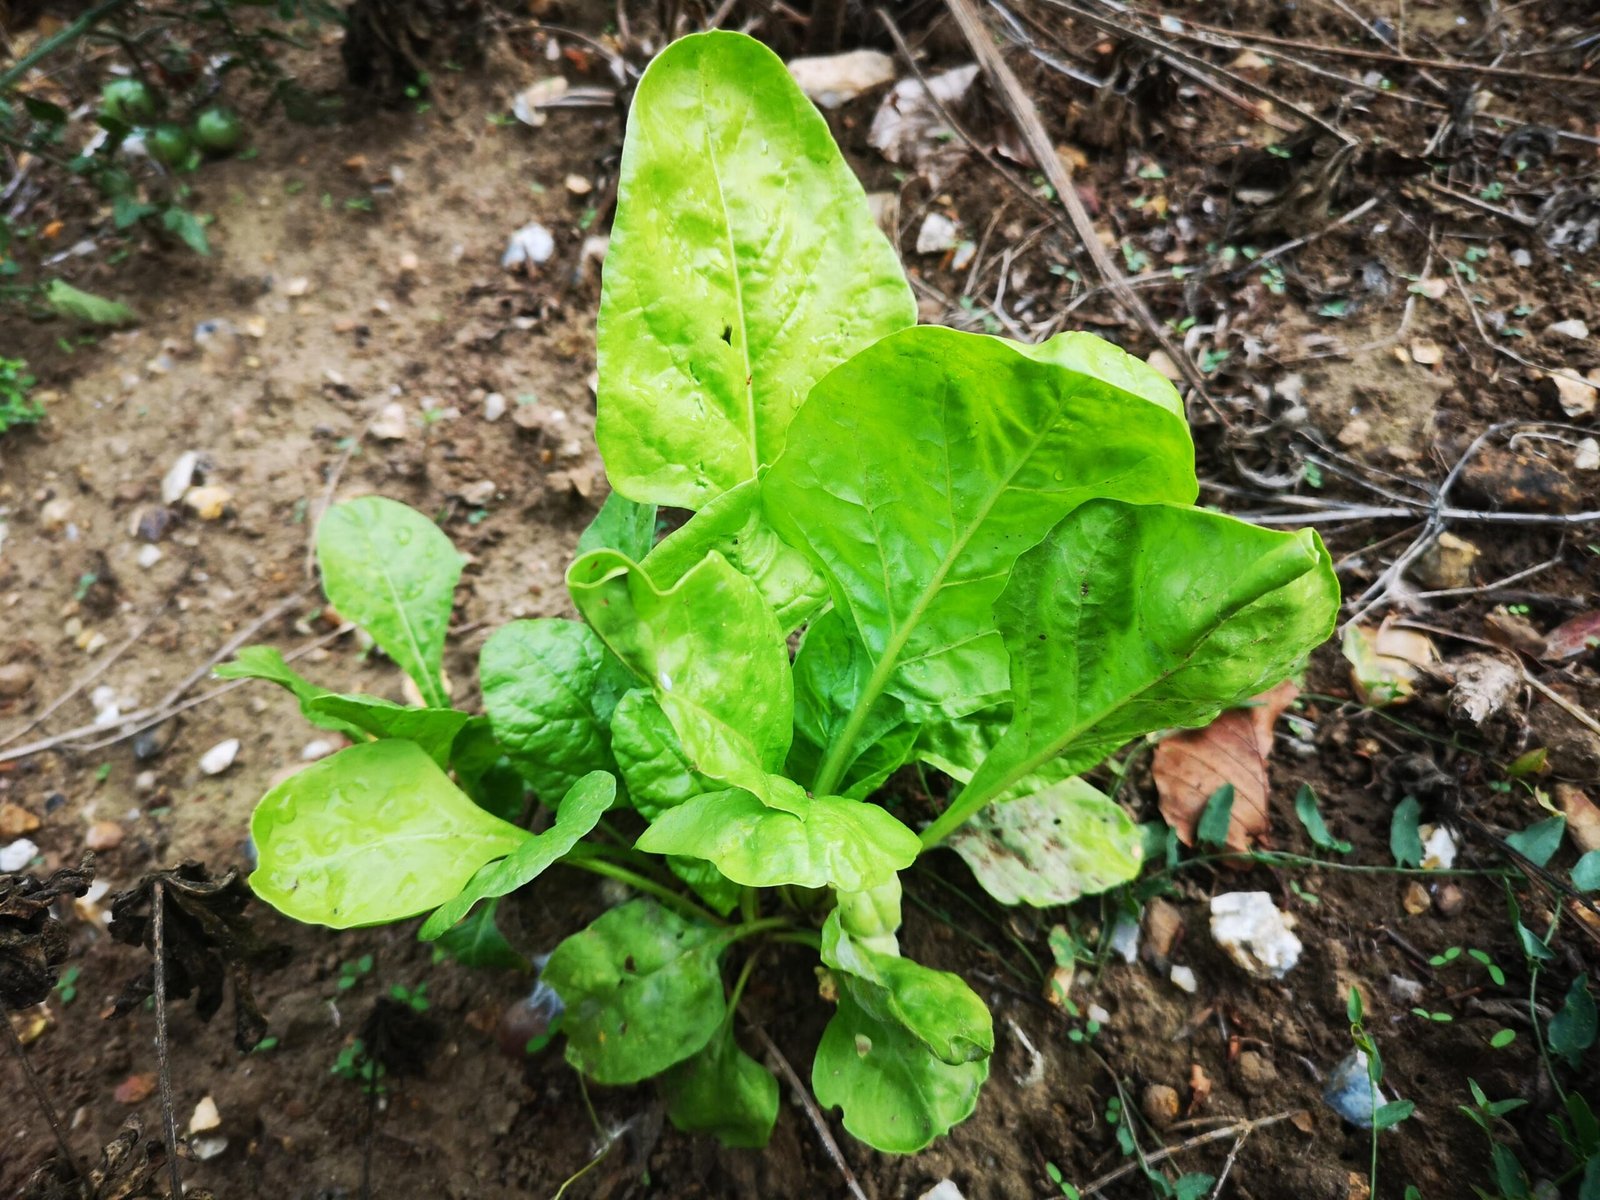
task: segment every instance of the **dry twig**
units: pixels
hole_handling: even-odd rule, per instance
[[[754,1022],[747,1022],[748,1026],[761,1042],[768,1055],[783,1076],[806,1113],[828,1156],[840,1172],[851,1195],[856,1200],[869,1200],[841,1151],[814,1099],[789,1062],[763,1028]]]

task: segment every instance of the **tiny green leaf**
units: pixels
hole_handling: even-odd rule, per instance
[[[699,1053],[666,1071],[661,1081],[668,1106],[667,1114],[676,1128],[688,1133],[710,1133],[729,1148],[759,1149],[767,1144],[779,1110],[778,1083],[769,1071],[737,1046],[729,1021]]]
[[[1380,1131],[1393,1127],[1413,1115],[1415,1108],[1414,1102],[1409,1100],[1398,1100],[1381,1105],[1373,1115],[1373,1128]]]
[[[1391,819],[1390,842],[1391,852],[1397,864],[1402,867],[1420,867],[1423,860],[1423,848],[1419,832],[1420,804],[1416,798],[1407,795],[1396,806]]]
[[[395,921],[435,907],[455,896],[484,863],[513,853],[530,835],[486,812],[456,787],[422,749],[407,740],[386,740],[350,747],[301,771],[268,792],[258,804],[250,824],[260,861],[249,882],[255,894],[295,920],[341,928]]]
[[[448,766],[454,742],[470,718],[469,714],[446,708],[415,708],[368,696],[327,693],[303,703],[303,710],[314,723],[328,727],[346,726],[380,739],[392,738],[408,740],[417,744],[441,767]]]
[[[368,496],[335,505],[323,515],[316,533],[317,556],[327,597],[340,615],[364,627],[381,649],[413,679],[431,707],[448,707],[440,675],[445,638],[462,561],[446,535],[432,521],[404,505],[381,497]]]
[[[1592,892],[1600,889],[1600,850],[1591,850],[1584,854],[1573,867],[1571,877],[1573,886],[1582,892]]]
[[[614,490],[607,497],[596,516],[579,537],[576,549],[578,555],[601,549],[614,550],[636,561],[642,560],[650,551],[654,543],[658,509],[655,504],[643,504],[628,499]]]
[[[789,781],[780,779],[787,809],[772,808],[747,791],[729,790],[702,795],[664,813],[637,839],[636,848],[647,852],[703,858],[713,863],[728,879],[745,886],[832,886],[847,892],[868,891],[915,861],[920,846],[915,835],[880,806],[839,797],[808,797]]]
[[[939,1060],[904,1028],[875,1020],[846,993],[841,994],[836,1012],[824,1032],[813,1063],[812,1085],[817,1101],[826,1108],[837,1106],[843,1110],[844,1127],[854,1136],[885,1153],[908,1154],[918,1152],[973,1112],[990,1064],[988,1058],[952,1065]]]
[[[1208,799],[1197,826],[1197,838],[1203,846],[1224,847],[1228,837],[1235,797],[1235,788],[1230,782],[1219,787]]]
[[[633,1083],[659,1073],[703,1049],[722,1025],[726,1006],[717,964],[731,931],[692,923],[651,901],[640,899],[616,907],[558,945],[545,966],[541,979],[556,991],[566,1006],[563,1028],[567,1036],[566,1060],[596,1081],[608,1084]]]
[[[555,823],[541,834],[528,836],[508,857],[481,867],[459,893],[440,906],[423,925],[418,937],[425,942],[439,937],[462,919],[479,899],[505,895],[525,885],[567,854],[597,823],[615,799],[616,779],[608,773],[595,771],[577,781],[558,805]]]
[[[1506,836],[1507,844],[1531,861],[1535,866],[1544,867],[1559,849],[1566,827],[1565,816],[1557,815],[1540,821],[1527,828]]]
[[[1347,855],[1352,849],[1351,843],[1333,837],[1327,829],[1319,809],[1315,792],[1309,785],[1302,785],[1297,792],[1294,804],[1295,813],[1313,844],[1319,848]]]

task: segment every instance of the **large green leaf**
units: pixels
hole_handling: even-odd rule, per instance
[[[1102,892],[1136,877],[1142,864],[1142,836],[1134,820],[1106,795],[1078,777],[1070,777],[1024,798],[991,802],[951,836],[949,846],[962,856],[981,886],[999,902],[1011,905],[1025,903],[1040,907],[1072,903],[1084,895]]]
[[[249,882],[255,894],[295,920],[341,928],[396,921],[435,907],[455,896],[482,865],[513,852],[529,838],[528,833],[486,812],[455,786],[424,751],[410,741],[386,740],[351,747],[304,769],[268,792],[257,805],[250,827],[260,861]]]
[[[824,1032],[813,1063],[812,1088],[823,1107],[841,1107],[845,1128],[854,1136],[883,1152],[907,1154],[918,1152],[973,1112],[990,1064],[987,1057],[953,1066],[938,1059],[904,1027],[876,1020],[845,992],[840,995],[838,1007]]]
[[[650,900],[634,900],[608,911],[582,931],[559,943],[540,976],[566,1004],[563,1028],[568,1037],[566,1056],[571,1064],[600,1083],[631,1084],[657,1074],[701,1051],[720,1027],[727,1009],[717,963],[731,936],[731,931],[692,923]]]
[[[303,703],[303,711],[315,723],[327,726],[345,725],[377,738],[397,738],[415,742],[441,767],[448,766],[455,738],[470,719],[469,714],[446,708],[413,708],[370,696],[327,693]]]
[[[876,338],[914,323],[917,311],[896,254],[874,222],[861,187],[836,147],[825,123],[772,52],[744,35],[713,31],[677,40],[652,62],[637,85],[627,126],[599,315],[597,439],[613,486],[632,498],[695,509],[747,479],[779,455],[793,414],[818,378]]]
[[[1145,361],[1127,353],[1099,336],[1081,331],[1059,333],[1042,343],[1016,345],[1021,353],[1039,362],[1052,363],[1098,379],[1154,403],[1181,418],[1185,415],[1183,401],[1174,385]]]
[[[668,1103],[667,1114],[676,1128],[688,1133],[712,1133],[725,1147],[758,1149],[766,1145],[778,1115],[779,1093],[777,1082],[768,1070],[739,1048],[733,1036],[731,1022],[727,1023],[698,1054],[670,1069],[660,1080]]]
[[[505,858],[481,867],[458,894],[441,905],[422,926],[418,936],[425,941],[439,937],[461,920],[478,900],[506,895],[525,885],[571,851],[581,838],[591,831],[616,798],[616,780],[608,773],[595,771],[578,780],[560,803],[553,826],[538,835],[529,836]]]
[[[739,903],[743,889],[739,885],[728,879],[709,861],[685,856],[667,856],[665,862],[672,874],[687,885],[711,910],[726,918]]]
[[[364,732],[353,725],[324,714],[314,714],[311,706],[314,701],[334,693],[305,679],[291,668],[276,648],[263,645],[241,648],[233,660],[218,665],[213,669],[214,676],[224,679],[258,679],[275,683],[291,692],[300,703],[301,711],[311,723],[328,730],[349,734],[360,740]]]
[[[1183,419],[1161,405],[1093,376],[1031,356],[1006,341],[935,327],[918,327],[887,336],[818,382],[792,426],[789,447],[761,480],[766,516],[787,543],[807,550],[829,579],[832,598],[872,668],[812,788],[833,792],[879,697],[887,691],[924,713],[956,717],[1004,700],[1008,691],[1006,656],[990,612],[1018,556],[1041,540],[1068,511],[1094,497],[1189,503],[1197,492],[1192,445]]]
[[[615,655],[649,685],[698,772],[771,798],[770,773],[782,767],[792,734],[792,686],[787,649],[776,619],[753,582],[714,551],[668,588],[659,587],[643,568],[615,552],[597,551],[578,559],[568,571],[568,584],[576,606]]]
[[[920,848],[915,835],[880,806],[841,797],[809,797],[784,779],[790,791],[783,808],[770,807],[745,790],[728,790],[700,796],[663,813],[639,838],[635,847],[648,852],[689,856],[709,860],[731,881],[748,886],[798,885],[813,888],[831,886],[847,892],[866,891],[911,864]]]
[[[1340,592],[1326,552],[1314,531],[1285,534],[1201,510],[1162,505],[1136,506],[1102,499],[1080,507],[1019,561],[994,611],[1010,652],[1015,714],[1005,735],[946,813],[922,835],[926,845],[937,841],[993,798],[1044,766],[1063,772],[1081,772],[1138,735],[1170,726],[1200,726],[1281,680],[1332,631]]]
[[[930,968],[894,954],[878,952],[844,931],[837,908],[822,925],[821,961],[841,975],[840,984],[873,1020],[901,1027],[942,1062],[955,1065],[987,1058],[994,1050],[992,1014],[960,976]]]
[[[721,788],[694,769],[675,732],[650,690],[640,688],[626,693],[613,711],[610,728],[611,751],[623,779],[632,806],[648,820],[700,794]]]
[[[740,484],[709,503],[680,528],[665,538],[640,563],[660,587],[670,586],[715,550],[753,581],[776,616],[785,635],[803,624],[828,601],[827,582],[805,556],[785,543],[768,524],[761,506],[759,481],[752,479]]]
[[[596,516],[579,537],[576,549],[579,555],[598,549],[615,550],[635,560],[643,559],[650,551],[655,539],[655,530],[658,513],[657,505],[637,503],[614,491],[607,496]]]
[[[480,654],[480,675],[484,706],[498,740],[543,803],[553,806],[581,776],[612,767],[608,726],[620,695],[633,686],[632,676],[609,655],[595,631],[578,622],[559,618],[513,621],[500,627],[485,643]]]
[[[434,521],[398,502],[370,495],[338,504],[323,514],[316,533],[316,550],[326,596],[340,615],[361,625],[389,657],[415,681],[424,699],[432,708],[449,706],[440,675],[443,650],[462,559]]]

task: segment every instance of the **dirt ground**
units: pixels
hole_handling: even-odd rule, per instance
[[[38,871],[75,862],[89,844],[110,892],[183,859],[247,868],[250,807],[321,735],[264,684],[221,688],[203,672],[240,638],[277,644],[319,683],[403,700],[399,673],[321,615],[306,552],[311,522],[328,498],[378,492],[432,513],[467,556],[447,661],[458,706],[474,706],[476,651],[505,619],[570,613],[561,573],[605,489],[592,434],[597,235],[604,235],[621,137],[621,106],[555,110],[541,128],[491,122],[536,78],[612,87],[599,54],[545,55],[589,43],[519,23],[472,72],[439,72],[430,101],[318,129],[264,118],[253,157],[211,164],[194,179],[216,251],[210,258],[148,247],[114,267],[100,254],[70,264],[74,283],[134,302],[141,323],[93,341],[6,314],[3,341],[41,376],[50,418],[0,441],[0,656],[28,686],[0,703],[0,800],[37,819]],[[1170,46],[1228,69],[1232,100],[1180,70],[1185,59],[1041,4],[1016,9],[1040,52],[1009,51],[1107,244],[1176,342],[1206,369],[1212,403],[1191,401],[1207,501],[1239,513],[1314,513],[1354,599],[1419,532],[1420,518],[1326,521],[1338,504],[1388,505],[1443,480],[1476,437],[1502,422],[1558,422],[1494,432],[1460,472],[1449,500],[1460,508],[1556,515],[1600,511],[1600,471],[1583,459],[1595,411],[1568,413],[1546,367],[1600,368],[1600,251],[1560,234],[1597,211],[1600,89],[1442,69],[1322,56],[1322,73],[1175,39]],[[1127,1164],[1106,1101],[1170,1086],[1183,1111],[1135,1128],[1144,1155],[1216,1128],[1233,1131],[1175,1156],[1181,1170],[1228,1174],[1222,1195],[1248,1200],[1364,1197],[1371,1140],[1322,1103],[1326,1075],[1351,1049],[1345,998],[1360,988],[1394,1094],[1416,1100],[1417,1116],[1382,1136],[1379,1195],[1443,1200],[1493,1186],[1487,1139],[1459,1113],[1474,1079],[1491,1098],[1529,1098],[1498,1132],[1528,1166],[1559,1174],[1563,1153],[1547,1119],[1557,1102],[1527,1018],[1529,974],[1507,911],[1508,889],[1540,933],[1561,904],[1548,890],[1478,874],[1413,876],[1295,866],[1147,871],[1144,952],[1130,963],[1104,950],[1116,899],[1050,912],[998,909],[949,854],[908,873],[908,951],[968,979],[993,1007],[999,1049],[977,1114],[920,1156],[878,1156],[835,1129],[867,1194],[890,1200],[952,1180],[968,1200],[1045,1198]],[[255,982],[275,1045],[241,1058],[226,1013],[207,1025],[178,1003],[170,1035],[179,1120],[212,1096],[227,1146],[184,1173],[223,1200],[358,1196],[423,1198],[550,1196],[594,1157],[600,1130],[625,1132],[567,1196],[802,1197],[847,1194],[801,1108],[786,1101],[767,1151],[729,1151],[672,1130],[651,1088],[583,1090],[554,1047],[526,1061],[500,1053],[495,1027],[530,979],[434,961],[410,925],[339,933],[293,925],[261,906],[257,928],[293,948],[290,965]],[[1496,525],[1459,519],[1450,530],[1479,551],[1464,570],[1431,556],[1400,593],[1361,620],[1401,610],[1432,626],[1442,664],[1404,708],[1359,704],[1336,644],[1316,653],[1295,722],[1280,723],[1272,770],[1272,847],[1313,854],[1291,799],[1309,783],[1352,865],[1387,867],[1396,771],[1420,752],[1445,771],[1462,815],[1437,799],[1424,819],[1456,821],[1463,870],[1502,868],[1490,831],[1520,830],[1546,813],[1506,768],[1528,749],[1548,751],[1536,787],[1593,786],[1600,767],[1600,660],[1593,649],[1556,665],[1523,658],[1533,677],[1501,719],[1477,724],[1451,708],[1449,675],[1465,654],[1600,608],[1600,536],[1593,522]],[[883,193],[927,320],[1031,338],[1084,327],[1148,356],[1156,344],[1096,280],[996,102],[980,83],[957,107],[963,125],[1030,196],[1011,190],[981,155],[897,166],[866,141],[881,87],[830,115],[868,191]],[[105,933],[103,903],[72,921],[76,993],[15,1019],[82,1155],[105,1143],[130,1113],[159,1130],[152,1015],[106,1019],[110,1001],[144,963]],[[1599,82],[1584,4],[1532,3],[1505,10],[1440,0],[1404,8],[1411,55],[1496,62]],[[380,994],[424,984],[442,1038],[422,1077],[397,1080],[373,1113],[359,1086],[329,1070]],[[1304,956],[1282,982],[1250,979],[1215,946],[1206,927],[1209,896],[1265,889],[1297,920]],[[804,1074],[827,1014],[802,948],[757,975],[746,1007]],[[1164,5],[1183,17],[1298,41],[1381,50],[1341,4],[1293,5]],[[586,876],[558,871],[504,906],[507,936],[528,953],[542,952],[616,899]],[[53,1147],[7,1062],[0,1195],[13,1195]],[[1105,1010],[1097,1035],[1047,1000],[1048,930],[1059,923],[1102,952],[1070,985],[1078,1011]],[[1539,984],[1545,1011],[1598,959],[1581,914],[1568,918]],[[943,8],[917,5],[899,18],[933,73],[971,60]],[[186,450],[228,499],[214,520],[162,504],[161,479]],[[526,276],[500,267],[508,236],[534,219],[555,234],[555,256]],[[1112,787],[1142,820],[1157,816],[1146,751]],[[125,715],[159,708],[178,685],[200,702],[133,738],[114,738]],[[546,16],[595,36],[616,34],[611,10],[567,6]],[[1507,982],[1430,958],[1455,945],[1487,951]],[[915,249],[929,212],[955,220],[959,245],[927,254]],[[796,29],[741,3],[734,16],[791,53]],[[890,48],[876,22],[851,10],[846,42]],[[236,737],[238,758],[219,776],[201,772],[205,751]],[[297,69],[334,78],[338,54],[319,44]],[[1111,1198],[1155,1195],[1136,1170],[1104,1188]],[[120,717],[34,752],[113,704]],[[1167,960],[1196,972],[1193,995],[1169,982]],[[1344,157],[1320,124],[1348,131],[1361,150]],[[1562,1076],[1600,1105],[1592,1070]],[[1242,1138],[1239,1120],[1286,1115]]]

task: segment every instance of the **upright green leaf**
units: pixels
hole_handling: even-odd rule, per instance
[[[1572,982],[1565,997],[1562,1008],[1548,1021],[1548,1039],[1551,1052],[1566,1060],[1573,1069],[1578,1069],[1585,1053],[1595,1042],[1600,1029],[1600,1018],[1595,1001],[1589,992],[1587,976],[1579,975]]]
[[[615,552],[597,551],[577,560],[568,571],[568,584],[576,606],[612,652],[649,686],[699,772],[767,797],[770,793],[769,773],[781,769],[792,735],[792,687],[787,650],[778,623],[754,584],[714,551],[669,587],[661,589],[643,568]]]
[[[779,1110],[779,1088],[771,1072],[739,1048],[733,1036],[731,1022],[727,1022],[702,1051],[667,1071],[661,1082],[668,1103],[667,1114],[675,1127],[687,1133],[711,1133],[726,1147],[758,1149],[767,1144]]]
[[[1294,803],[1295,812],[1313,844],[1319,848],[1347,855],[1353,848],[1350,842],[1334,838],[1329,831],[1320,812],[1314,790],[1308,785],[1302,785],[1297,791]]]
[[[988,1057],[952,1066],[936,1057],[904,1027],[875,1020],[845,992],[823,1035],[813,1063],[812,1089],[820,1105],[842,1108],[844,1125],[851,1134],[882,1152],[908,1154],[921,1150],[973,1112],[990,1064]]]
[[[446,708],[414,708],[369,696],[328,693],[305,702],[303,708],[309,718],[316,724],[349,727],[376,738],[399,738],[417,743],[440,768],[448,766],[455,739],[470,718],[469,714]]]
[[[822,925],[821,960],[842,977],[841,984],[852,998],[874,1020],[902,1028],[942,1062],[957,1065],[987,1058],[994,1050],[993,1022],[988,1009],[962,978],[952,973],[933,969],[899,956],[875,951],[844,931],[837,908]]]
[[[607,496],[596,516],[579,537],[576,549],[579,555],[602,549],[614,550],[636,561],[641,560],[649,553],[654,543],[658,505],[637,503],[614,491]]]
[[[580,839],[592,830],[616,797],[616,778],[598,770],[579,779],[561,801],[554,824],[542,833],[526,837],[506,858],[482,866],[456,895],[446,901],[427,919],[418,935],[425,942],[439,937],[461,920],[478,900],[506,895],[530,882],[573,849]]]
[[[1021,558],[994,610],[1010,655],[1015,714],[1005,734],[949,810],[923,835],[925,845],[938,841],[995,795],[1042,767],[1079,772],[1137,736],[1170,726],[1201,726],[1286,676],[1331,631],[1340,596],[1327,554],[1314,532],[1279,533],[1198,509],[1097,500],[1084,505],[1061,522],[1044,542]]]
[[[710,502],[679,529],[665,537],[640,563],[660,587],[672,585],[714,550],[752,580],[776,616],[785,635],[804,623],[828,601],[827,582],[805,556],[785,543],[767,523],[761,504],[759,481],[752,479],[740,484]]]
[[[301,771],[268,792],[258,804],[250,824],[260,863],[249,879],[254,893],[290,918],[342,929],[399,920],[438,906],[457,894],[483,864],[514,852],[530,835],[478,807],[450,781],[421,748],[405,740],[386,740],[350,747]]]
[[[437,948],[465,966],[478,968],[529,971],[532,967],[527,958],[513,948],[500,930],[495,918],[498,899],[494,899],[477,909],[461,922],[441,935],[436,941]]]
[[[785,808],[770,807],[745,790],[729,790],[702,795],[663,813],[639,838],[635,847],[646,852],[689,856],[709,860],[734,883],[759,887],[788,884],[814,888],[832,886],[847,892],[865,891],[880,884],[915,860],[919,846],[915,835],[880,806],[841,797],[809,797],[785,780],[792,793],[785,798]]]
[[[923,713],[957,717],[1005,700],[1008,690],[1006,655],[991,613],[1015,561],[1074,507],[1094,497],[1189,503],[1196,494],[1192,444],[1181,416],[1112,384],[1025,353],[1007,341],[935,327],[918,327],[888,336],[820,380],[791,428],[790,448],[762,479],[766,516],[786,542],[807,551],[828,577],[832,599],[872,666],[845,726],[813,786],[816,791],[833,791],[879,696],[888,691]]]
[[[661,813],[707,791],[721,790],[721,786],[696,772],[671,725],[650,690],[639,688],[626,693],[613,711],[610,728],[611,750],[634,808],[648,820],[654,820]]]
[[[446,536],[430,519],[402,504],[371,495],[337,504],[324,513],[316,532],[317,556],[327,597],[340,615],[364,627],[381,649],[415,681],[425,701],[434,708],[449,706],[440,676],[443,650],[462,560]]]
[[[634,499],[695,509],[756,474],[782,450],[791,418],[817,378],[880,336],[915,323],[916,307],[895,252],[874,222],[859,183],[843,160],[824,122],[772,51],[744,35],[712,31],[675,41],[651,63],[638,84],[628,120],[599,314],[597,439],[613,486]]]
[[[571,1064],[600,1083],[630,1084],[657,1074],[703,1049],[720,1027],[727,1009],[717,963],[731,936],[730,931],[691,923],[650,900],[635,900],[612,909],[556,947],[541,976],[566,1004],[563,1027],[568,1037],[566,1056]]]
[[[275,683],[289,691],[299,700],[302,712],[311,723],[321,728],[362,737],[363,731],[348,723],[326,714],[314,713],[311,706],[314,701],[334,693],[307,680],[290,667],[276,648],[263,645],[241,648],[233,660],[219,664],[212,673],[220,679],[258,679]]]
[[[1078,777],[1070,777],[1024,798],[992,802],[956,831],[947,844],[963,858],[981,886],[997,901],[1011,905],[1023,903],[1041,907],[1072,903],[1084,895],[1100,893],[1137,877],[1142,863],[1142,834],[1132,818],[1106,795]]]
[[[1413,796],[1404,796],[1396,806],[1391,816],[1390,843],[1391,853],[1400,867],[1420,867],[1423,861],[1424,849],[1419,830],[1421,803]]]
[[[631,675],[608,653],[595,631],[576,621],[548,618],[514,621],[502,626],[485,643],[480,654],[480,675],[484,706],[498,740],[543,803],[552,806],[586,773],[613,768],[608,725],[620,696],[634,685]]]

